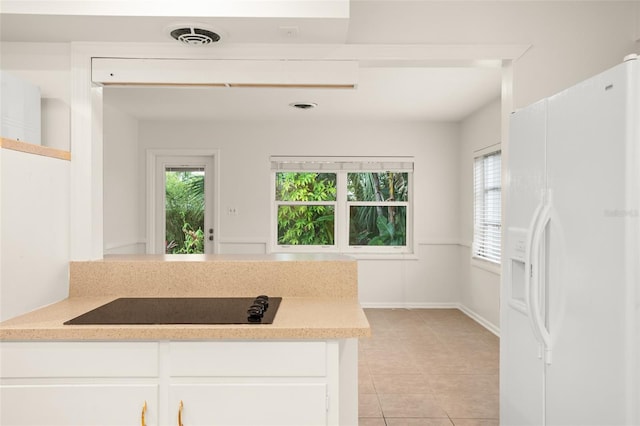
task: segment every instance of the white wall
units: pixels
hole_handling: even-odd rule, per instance
[[[459,251],[460,275],[460,302],[463,308],[467,313],[485,323],[488,327],[495,331],[499,330],[500,308],[499,304],[500,290],[500,276],[498,272],[499,268],[482,261],[471,259],[471,243],[473,239],[473,161],[477,151],[501,142],[501,102],[499,98],[478,110],[461,122],[460,153],[460,183],[459,187],[460,225],[461,246]],[[483,268],[483,264],[490,267]]]
[[[1,187],[0,198],[1,257],[0,264],[0,321],[64,298],[68,295],[70,165],[68,161],[1,149],[0,172]],[[68,43],[4,43],[0,45],[2,68],[38,86],[41,92],[42,145],[68,151],[70,144],[70,93],[70,51]]]
[[[414,178],[416,259],[404,260],[365,260],[360,263],[360,298],[364,305],[422,305],[455,304],[458,299],[458,258],[456,244],[458,240],[458,124],[444,123],[390,122],[337,122],[332,123],[294,122],[281,123],[265,122],[228,122],[216,123],[194,122],[140,122],[139,127],[140,140],[139,167],[144,167],[145,149],[188,148],[218,149],[220,153],[220,227],[217,231],[223,253],[228,245],[235,251],[245,243],[247,250],[255,248],[255,243],[267,245],[270,235],[270,155],[399,156],[415,156]],[[224,213],[233,206],[239,214],[231,216]],[[137,191],[145,193],[145,182],[140,180]]]
[[[0,67],[38,86],[41,92],[41,104],[42,110],[41,117],[42,145],[63,150],[70,150],[70,46],[66,43],[17,43],[1,42],[0,46],[1,56]]]
[[[637,0],[623,1],[424,1],[352,2],[348,43],[391,43],[472,44],[528,44],[532,46],[514,65],[514,99],[516,107],[522,107],[561,90],[621,62],[626,53],[640,52],[640,46],[634,42],[639,37],[637,20],[640,4]]]
[[[62,160],[0,148],[0,210],[1,255],[0,288],[0,320],[7,319],[39,307],[65,298],[68,294],[69,228],[69,161]]]
[[[103,168],[104,230],[104,254],[128,254],[145,252],[145,242],[144,226],[140,227],[139,219],[144,202],[138,191],[138,182],[140,177],[138,149],[138,121],[132,117],[108,105],[106,98],[103,113],[103,160],[104,164]],[[107,91],[105,98],[109,97]]]

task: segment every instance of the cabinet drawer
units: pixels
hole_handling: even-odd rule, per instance
[[[181,400],[183,404],[180,416],[184,425],[195,426],[207,426],[218,425],[233,426],[237,425],[250,426],[311,426],[327,424],[327,394],[326,385],[321,383],[305,384],[279,383],[267,384],[228,384],[174,385],[170,386],[170,419],[177,419]]]
[[[0,387],[0,404],[2,408],[0,415],[0,424],[15,426],[113,426],[141,424],[142,410],[146,401],[145,422],[148,426],[158,425],[158,385],[100,385],[36,385],[4,386]]]
[[[322,377],[326,375],[327,367],[326,342],[298,342],[248,341],[236,342],[222,341],[220,342],[172,342],[170,348],[170,376],[179,377],[211,376],[224,377],[263,377],[267,376],[284,377],[300,376],[311,377]]]
[[[0,371],[3,378],[84,377],[158,377],[158,342],[3,342],[0,346]]]

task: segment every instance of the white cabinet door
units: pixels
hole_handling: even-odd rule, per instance
[[[37,425],[58,426],[82,426],[138,425],[142,423],[142,408],[147,401],[146,425],[158,425],[158,342],[2,342],[0,349],[0,424],[15,426]]]
[[[143,407],[146,401],[145,424],[149,426],[158,424],[157,406],[158,394],[158,385],[90,384],[66,384],[46,385],[8,385],[0,388],[0,424],[8,426],[114,426],[142,424]]]
[[[214,426],[218,425],[233,426],[245,425],[266,426],[311,426],[327,424],[327,392],[325,383],[266,383],[262,384],[250,383],[222,383],[218,384],[173,384],[170,389],[170,409],[169,413],[170,425],[174,420],[178,425],[178,415],[184,426]],[[180,414],[180,402],[182,401],[182,410]]]

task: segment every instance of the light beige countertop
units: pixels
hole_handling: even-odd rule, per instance
[[[357,298],[357,263],[352,259],[339,256],[285,255],[246,256],[230,255],[173,257],[140,255],[136,256],[110,256],[102,260],[77,262],[70,262],[69,298],[34,311],[0,323],[0,340],[203,340],[226,339],[333,339],[370,337],[370,327]],[[259,293],[283,298],[273,324],[211,325],[63,325],[64,322],[120,297],[256,297]]]
[[[0,324],[0,340],[204,340],[227,339],[335,339],[369,337],[370,333],[369,324],[358,302],[351,299],[284,297],[280,305],[273,324],[255,325],[84,325],[63,325],[66,321],[111,301],[114,297],[74,297],[6,321]]]
[[[70,266],[69,296],[164,297],[249,297],[261,294],[307,298],[316,297],[348,298],[357,299],[358,290],[357,277],[357,264],[355,260],[344,256],[303,254],[272,254],[268,255],[119,255],[109,256],[102,260],[90,261],[71,261]]]

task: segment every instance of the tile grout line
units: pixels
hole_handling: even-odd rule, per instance
[[[419,368],[420,374],[427,379],[433,376],[441,375],[443,380],[448,376],[455,376],[466,379],[459,386],[466,386],[465,382],[474,384],[473,378],[489,378],[498,375],[491,372],[492,366],[477,366],[468,363],[467,359],[472,359],[474,351],[473,346],[477,345],[491,353],[496,347],[495,343],[487,341],[484,334],[475,332],[476,327],[468,324],[466,317],[448,314],[441,320],[436,320],[437,327],[428,327],[430,320],[425,314],[432,311],[424,310],[419,314],[426,313],[417,319],[411,312],[394,310],[393,317],[386,315],[389,311],[381,310],[375,310],[375,317],[370,318],[375,339],[377,326],[382,328],[383,334],[370,347],[364,346],[363,353],[368,355],[371,351],[378,354],[390,353],[390,349],[395,349],[414,341],[410,334],[415,332],[419,337],[424,330],[426,335],[432,334],[436,341],[439,348],[444,348],[448,352],[459,355],[467,366],[462,370],[455,371],[455,365],[450,373],[441,370],[429,371]],[[371,369],[367,365],[367,374],[377,401],[384,425],[388,425],[389,418],[383,409],[381,389],[374,379]],[[438,407],[446,417],[450,425],[456,425],[450,413],[441,403],[441,393],[430,386],[429,393]],[[480,420],[499,421],[482,409],[475,415],[465,415],[459,418]],[[400,350],[400,354],[404,353],[414,360],[417,367],[423,364],[413,351],[422,349],[414,347]],[[405,376],[410,373],[395,374],[384,371],[379,371],[376,375]],[[377,360],[381,367],[386,368],[386,360]],[[439,311],[433,315],[437,317],[443,311]],[[443,359],[437,360],[435,368],[440,368],[436,365]],[[423,391],[415,394],[423,395]],[[396,360],[390,362],[403,362]]]

